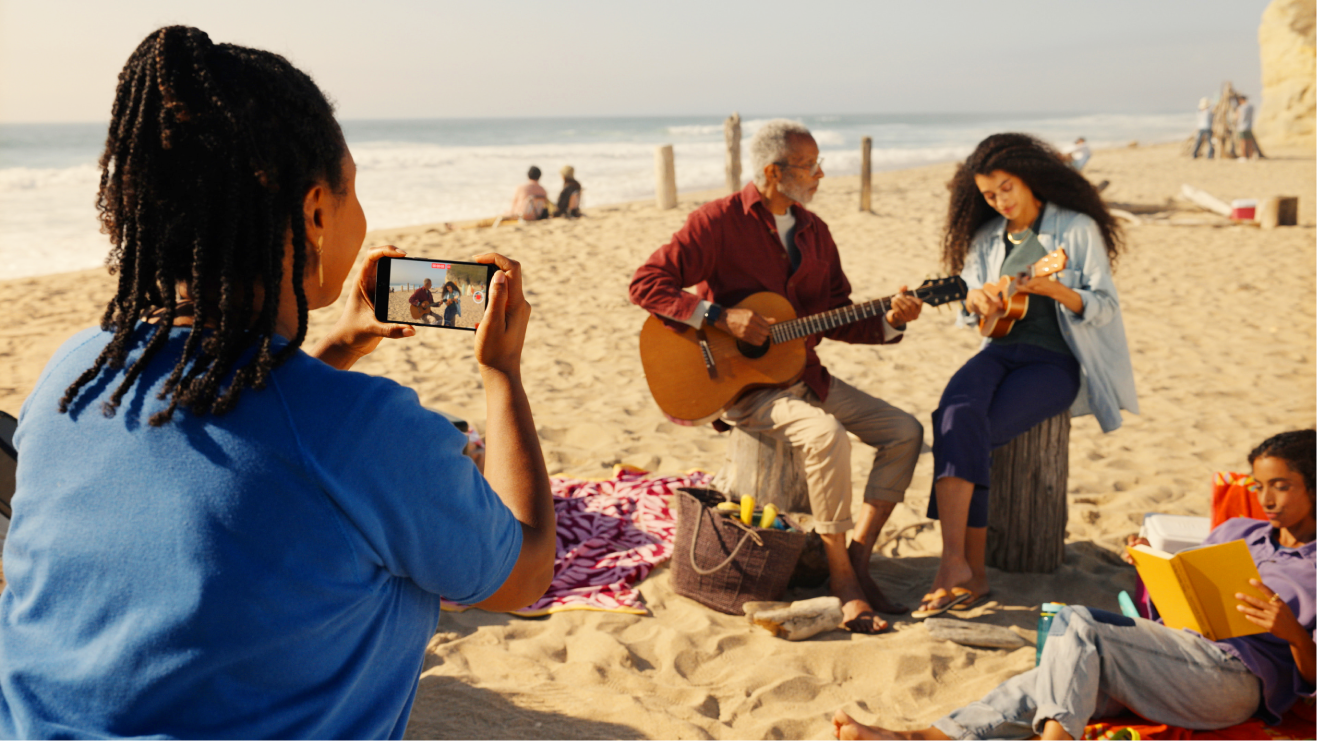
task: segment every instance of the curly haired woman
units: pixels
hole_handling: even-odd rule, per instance
[[[365,237],[366,219],[355,193],[355,166],[326,98],[309,77],[272,53],[213,42],[198,29],[175,26],[154,31],[134,52],[121,72],[104,154],[98,208],[113,247],[108,263],[120,280],[100,326],[76,334],[55,353],[24,405],[14,441],[21,453],[4,563],[8,587],[0,597],[0,736],[11,738],[173,737],[180,738],[401,738],[443,597],[505,611],[526,605],[544,593],[554,568],[555,518],[548,480],[519,370],[528,317],[519,264],[492,253],[479,259],[497,264],[489,315],[474,340],[488,408],[488,482],[462,453],[466,439],[445,418],[420,406],[416,393],[391,381],[347,370],[384,339],[412,336],[413,328],[375,322],[371,302],[377,260],[404,254],[393,247],[372,249],[350,291],[344,313],[325,339],[303,351],[310,311],[338,298]]]
[[[980,287],[1006,276],[1017,276],[1052,251],[1064,250],[1068,265],[1054,277],[1038,276],[1016,282],[1017,290],[1030,295],[1027,313],[1005,336],[990,340],[950,380],[933,415],[935,479],[928,515],[941,521],[943,547],[940,566],[931,589],[914,615],[924,617],[979,600],[989,592],[985,560],[992,450],[1047,419],[1071,408],[1074,415],[1093,413],[1106,433],[1121,426],[1120,409],[1139,411],[1118,296],[1111,277],[1111,265],[1123,245],[1121,232],[1093,186],[1044,142],[1022,133],[995,134],[982,141],[954,175],[944,241],[944,261],[951,272],[959,273],[970,288],[959,322],[971,325],[1004,309],[1000,299]]]

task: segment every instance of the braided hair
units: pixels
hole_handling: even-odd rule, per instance
[[[106,265],[118,278],[118,289],[102,316],[101,329],[114,334],[94,363],[69,386],[58,406],[65,413],[98,375],[123,370],[141,320],[153,314],[157,324],[148,333],[142,353],[101,408],[112,417],[123,398],[165,343],[180,312],[180,287],[194,303],[192,328],[158,398],[170,405],[150,418],[151,426],[165,425],[180,405],[197,415],[222,414],[234,408],[244,388],[263,388],[272,370],[293,355],[306,336],[308,301],[302,279],[307,265],[304,196],[319,182],[341,197],[346,191],[342,161],[347,149],[330,103],[310,78],[278,54],[227,44],[214,45],[204,31],[174,25],[156,30],[139,44],[120,73],[106,144],[100,159],[101,179],[96,204],[103,230],[113,243]],[[274,346],[286,252],[292,241],[292,284],[298,312],[297,332],[282,349]]]
[[[985,200],[974,180],[976,175],[986,176],[1000,169],[1021,179],[1037,199],[1090,216],[1099,226],[1111,265],[1125,244],[1122,230],[1103,202],[1096,188],[1077,171],[1061,161],[1059,153],[1048,144],[1030,135],[1018,133],[1001,133],[985,138],[958,168],[949,186],[951,193],[943,243],[943,263],[953,274],[960,273],[976,232],[986,223],[999,215]]]
[[[1267,439],[1252,450],[1248,457],[1248,463],[1253,464],[1258,458],[1265,457],[1276,458],[1285,462],[1290,470],[1302,476],[1314,508],[1316,493],[1316,460],[1317,434],[1315,429],[1306,429],[1279,433]]]

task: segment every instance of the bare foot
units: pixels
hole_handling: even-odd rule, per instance
[[[950,739],[937,729],[933,727],[910,732],[900,732],[861,724],[855,720],[843,710],[838,710],[832,720],[836,739],[843,740],[945,740]]]
[[[831,594],[841,599],[843,616],[841,627],[853,633],[868,634],[877,634],[889,628],[889,623],[883,618],[877,615],[864,597],[855,581],[837,580],[831,578]]]
[[[897,737],[889,736],[882,736],[886,730],[861,724],[855,720],[843,710],[838,710],[833,719],[834,735],[837,740],[868,740],[897,739]]]
[[[867,602],[873,609],[882,613],[895,614],[907,613],[909,609],[905,606],[889,600],[872,577],[869,570],[871,553],[865,549],[863,544],[853,541],[848,548],[849,559],[852,564],[859,586]]]
[[[974,575],[965,558],[959,558],[944,556],[942,560],[931,589],[928,594],[934,594],[942,590],[951,595],[953,589],[971,581]],[[927,604],[938,601],[923,601],[918,610],[928,610],[935,606]]]

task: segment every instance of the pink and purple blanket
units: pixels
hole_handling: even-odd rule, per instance
[[[679,487],[706,487],[712,476],[701,471],[677,476],[652,477],[640,470],[620,468],[610,480],[589,480],[555,477],[551,479],[557,517],[556,572],[548,592],[534,604],[512,613],[529,617],[570,610],[593,610],[646,615],[647,611],[636,585],[672,554],[675,522],[668,500]],[[448,611],[463,611],[469,607],[445,601],[441,606]]]

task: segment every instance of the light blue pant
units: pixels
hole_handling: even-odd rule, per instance
[[[1056,614],[1038,667],[1005,682],[979,701],[957,710],[933,724],[952,739],[1026,739],[1042,732],[1046,720],[1057,720],[1074,739],[1080,739],[1090,718],[1119,714],[1128,709],[1153,722],[1204,730],[1221,728],[1243,722],[1257,710],[1261,700],[1260,680],[1239,660],[1198,635],[1166,628],[1156,622],[1070,605]]]
[[[1197,138],[1193,154],[1194,159],[1200,156],[1201,147],[1203,143],[1208,143],[1209,147],[1207,158],[1214,158],[1215,150],[1211,130],[1199,130],[1197,134]]]

